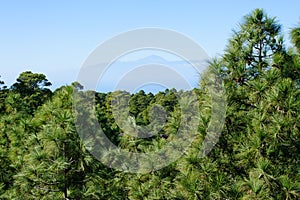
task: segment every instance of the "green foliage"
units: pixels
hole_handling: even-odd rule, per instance
[[[218,142],[206,157],[198,157],[201,147],[210,125],[218,122],[212,120],[214,107],[225,106],[211,101],[217,94],[211,92],[208,87],[216,80],[204,74],[199,87],[189,91],[178,91],[170,89],[154,94],[141,91],[134,94],[124,91],[118,91],[106,93],[99,93],[92,91],[83,91],[83,86],[76,82],[58,89],[52,93],[47,87],[51,85],[45,75],[28,72],[21,73],[16,83],[9,88],[0,86],[0,199],[275,199],[300,199],[300,167],[299,163],[300,141],[300,55],[294,49],[286,50],[280,33],[281,27],[274,18],[270,17],[261,9],[257,9],[245,17],[239,28],[230,40],[223,56],[210,62],[209,66],[223,82],[226,91],[227,99],[225,124]],[[93,131],[93,125],[98,122],[105,135],[117,146],[132,152],[154,152],[163,148],[174,140],[183,121],[184,105],[197,100],[201,116],[195,116],[199,122],[196,136],[189,147],[178,160],[159,170],[144,174],[132,174],[114,170],[101,163],[91,154],[97,150],[91,151],[91,144],[98,142],[97,135],[88,143],[79,137],[76,119],[87,119],[84,131],[87,136]],[[295,28],[290,32],[295,49],[299,49],[299,28]],[[84,112],[80,113],[73,109],[74,94],[78,96]],[[189,98],[191,92],[197,94],[198,100]],[[90,102],[84,102],[85,97],[95,100]],[[151,133],[151,137],[139,137]],[[113,162],[120,161],[116,155]],[[191,115],[196,110],[188,110]]]
[[[3,86],[1,86],[1,85],[5,85],[4,84],[4,81],[0,80],[0,84],[1,87],[0,88],[1,90]],[[1,76],[0,75],[0,77],[1,77]],[[6,86],[4,86],[4,87],[5,87]]]
[[[234,32],[234,36],[230,39],[223,58],[223,69],[230,83],[236,82],[236,84],[241,84],[258,76],[262,71],[269,68],[272,60],[272,56],[276,53],[282,51],[283,47],[283,39],[281,35],[280,36],[281,26],[277,24],[275,18],[269,18],[264,11],[260,9],[256,9],[250,14],[244,17],[244,22],[240,25],[239,30]]]
[[[7,97],[8,89],[7,91],[7,86],[4,85],[4,81],[1,81],[0,79],[0,114],[3,114],[5,110],[5,98]],[[2,86],[3,85],[5,86]]]
[[[299,54],[300,52],[300,27],[295,27],[297,28],[293,28],[291,32],[291,37],[292,41],[295,46],[295,47],[298,51]]]
[[[17,78],[17,82],[12,85],[11,88],[11,92],[18,95],[22,102],[17,102],[12,106],[16,106],[21,111],[23,111],[27,113],[32,114],[36,108],[42,105],[44,101],[51,97],[52,93],[47,87],[51,86],[52,84],[47,80],[45,75],[41,74],[36,74],[29,71],[28,71],[21,73],[19,77]]]

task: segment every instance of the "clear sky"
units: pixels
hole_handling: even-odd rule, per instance
[[[209,56],[216,56],[222,52],[233,31],[244,16],[256,8],[264,8],[270,16],[276,16],[278,20],[283,26],[283,31],[286,41],[290,40],[287,33],[300,22],[300,0],[287,0],[283,1],[271,0],[197,0],[193,1],[189,0],[146,0],[99,0],[95,1],[87,0],[50,0],[46,1],[32,0],[1,0],[0,5],[0,71],[1,79],[5,81],[7,85],[11,85],[22,71],[28,70],[45,74],[55,87],[68,84],[75,80],[82,64],[89,54],[102,42],[122,32],[143,27],[155,27],[171,29],[187,35],[198,43],[205,49]]]

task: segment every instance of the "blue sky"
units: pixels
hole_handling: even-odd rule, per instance
[[[46,1],[30,0],[18,1],[12,0],[8,1],[2,0],[0,4],[0,71],[1,79],[5,81],[7,85],[11,85],[20,73],[26,70],[30,70],[34,72],[44,73],[53,84],[54,88],[62,85],[69,84],[75,80],[82,64],[91,52],[104,41],[120,33],[137,28],[148,27],[155,27],[175,30],[188,36],[194,40],[204,48],[209,56],[216,56],[222,52],[226,45],[228,39],[232,34],[232,30],[236,28],[244,16],[256,8],[264,8],[270,16],[275,16],[283,26],[283,32],[288,42],[288,31],[300,22],[300,0],[277,1],[271,0],[233,0],[185,1],[165,0],[161,1],[155,0],[138,0],[76,1],[67,0],[63,1],[51,0]]]

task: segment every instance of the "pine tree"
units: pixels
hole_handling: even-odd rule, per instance
[[[39,109],[31,123],[33,127],[30,137],[27,142],[28,144],[28,153],[23,157],[24,162],[20,171],[15,177],[14,189],[20,192],[19,194],[22,198],[57,199],[82,199],[85,195],[92,196],[88,188],[92,186],[91,180],[97,181],[102,180],[92,173],[96,173],[95,168],[99,167],[96,161],[87,151],[84,145],[77,134],[72,113],[72,97],[73,87],[67,86],[56,90],[52,100],[48,102]]]

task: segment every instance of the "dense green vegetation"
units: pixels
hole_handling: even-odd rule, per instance
[[[46,88],[51,85],[44,74],[36,74],[28,71],[20,74],[16,82],[10,87],[5,86],[4,82],[0,80],[0,195],[0,199],[209,199],[300,199],[300,27],[293,28],[290,37],[294,47],[286,49],[281,31],[281,27],[274,18],[268,16],[263,10],[258,9],[246,16],[229,41],[223,56],[210,62],[210,67],[222,78],[227,97],[226,118],[221,137],[213,150],[206,157],[198,158],[198,153],[206,133],[211,114],[211,98],[204,81],[200,82],[199,87],[192,91],[197,94],[201,113],[197,137],[188,150],[180,159],[165,168],[145,174],[133,174],[115,170],[104,165],[91,155],[77,133],[72,105],[72,96],[75,91],[82,89],[79,83],[60,87],[53,92]],[[188,93],[171,89],[154,94],[147,94],[143,91],[133,94],[123,91],[105,93],[89,92],[95,95],[97,118],[104,132],[116,145],[134,152],[155,151],[171,141],[176,134],[181,123],[180,118],[181,112],[176,95]],[[157,127],[157,134],[150,138],[138,138],[123,133],[114,118],[111,102],[120,96],[131,98],[129,104],[130,114],[137,125],[148,125],[155,114],[151,105],[158,104],[166,109],[166,123],[161,129]]]

